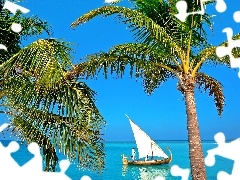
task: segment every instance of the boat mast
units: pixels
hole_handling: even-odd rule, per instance
[[[153,158],[153,152],[152,145],[152,141],[151,143],[151,147],[152,155],[152,160]]]
[[[164,152],[149,136],[137,125],[125,114],[128,119],[129,119],[132,129],[136,143],[138,149],[139,157],[140,158],[146,157],[147,153],[149,156],[152,150],[152,160],[153,158],[153,153],[156,156],[167,158],[168,157]],[[147,146],[150,144],[150,147]]]

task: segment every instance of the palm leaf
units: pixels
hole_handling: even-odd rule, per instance
[[[195,75],[197,71],[198,71],[201,69],[202,65],[208,62],[215,64],[215,65],[220,64],[225,65],[229,67],[230,67],[230,57],[227,55],[223,57],[218,57],[216,53],[216,48],[222,46],[227,47],[228,41],[226,41],[217,46],[212,46],[208,48],[207,48],[202,51],[195,57],[191,63],[191,67],[195,70],[193,70],[193,75]],[[239,48],[235,48],[232,53],[234,57],[238,57],[240,53],[240,49]],[[239,33],[234,36],[233,37],[234,40],[240,39],[240,33]]]
[[[40,34],[44,31],[50,35],[49,27],[46,23],[35,17],[24,18],[19,11],[16,15],[11,15],[6,9],[0,13],[0,27],[1,43],[7,45],[8,51],[0,50],[1,65],[0,66],[0,95],[2,103],[2,107],[9,109],[8,113],[12,116],[11,123],[13,127],[13,131],[24,141],[28,143],[33,142],[37,142],[42,148],[46,163],[46,170],[54,171],[58,160],[56,154],[56,150],[60,150],[71,160],[77,160],[80,167],[100,171],[104,169],[104,158],[103,141],[100,134],[100,130],[104,127],[105,122],[95,105],[95,94],[85,83],[77,82],[74,78],[69,81],[65,80],[64,76],[66,72],[72,65],[69,44],[55,39],[41,39],[32,43],[21,50],[21,40],[30,36]],[[20,33],[15,33],[9,28],[13,22],[20,23],[23,29]]]
[[[188,32],[193,31],[192,36],[193,36],[191,44],[194,46],[204,47],[208,44],[205,38],[206,34],[202,26],[205,23],[210,24],[210,18],[207,14],[203,15],[196,15],[193,17],[188,17],[184,23],[180,22],[175,16],[177,12],[176,7],[176,1],[174,0],[169,2],[156,0],[133,0],[135,7],[135,9],[141,12],[145,15],[150,18],[161,27],[164,27],[166,31],[175,41],[180,43],[182,48],[188,44],[190,33]],[[155,39],[151,35],[151,34],[146,28],[142,28],[136,27],[136,28],[132,30],[136,31],[135,37],[143,43],[154,43]],[[188,8],[190,11],[193,7],[199,10],[200,6],[191,2],[187,4],[192,4]]]
[[[30,123],[19,116],[15,115],[13,119],[11,121],[11,126],[13,134],[16,134],[22,142],[27,142],[25,143],[29,144],[32,142],[36,142],[42,150],[43,152],[43,156],[45,160],[46,164],[45,170],[50,171],[55,171],[56,165],[58,161],[58,158],[56,154],[56,150],[52,145],[48,137],[42,133]]]
[[[71,65],[71,58],[70,54],[69,54],[71,50],[68,46],[68,44],[54,39],[41,39],[34,42],[28,46],[22,49],[8,60],[0,66],[0,74],[5,77],[12,76],[10,75],[14,74],[22,73],[30,73],[40,83],[51,84],[55,82],[53,81],[59,80],[63,77],[64,73]]]
[[[75,27],[86,22],[95,17],[99,15],[109,16],[113,14],[118,14],[122,16],[124,18],[128,19],[128,22],[130,22],[136,26],[138,28],[140,28],[145,27],[154,37],[157,42],[164,44],[161,46],[169,47],[172,54],[176,54],[182,56],[184,54],[183,50],[179,47],[178,42],[171,38],[171,35],[167,33],[165,28],[160,26],[156,23],[150,18],[146,16],[142,13],[138,11],[123,7],[113,6],[103,6],[103,7],[93,10],[87,13],[76,20],[71,24],[71,27]]]
[[[45,32],[49,35],[51,34],[51,30],[49,24],[48,26],[46,22],[41,21],[37,16],[31,17],[26,17],[24,16],[19,12],[14,15],[10,15],[12,14],[7,10],[2,10],[0,13],[0,28],[1,44],[4,44],[7,48],[8,51],[2,50],[0,50],[0,63],[2,63],[9,59],[12,55],[16,53],[20,50],[21,42],[22,39],[27,39],[29,36],[38,35],[44,32]],[[21,24],[22,28],[22,30],[20,33],[16,33],[11,30],[11,26],[13,22]]]
[[[143,83],[145,91],[150,94],[163,82],[165,82],[167,78],[176,76],[177,72],[181,70],[181,67],[172,55],[167,56],[161,49],[157,49],[144,44],[134,43],[129,43],[115,46],[107,53],[100,53],[87,56],[88,61],[82,63],[77,66],[66,75],[67,79],[79,76],[83,76],[90,77],[94,78],[102,69],[104,73],[106,79],[107,78],[108,72],[111,71],[111,74],[115,72],[117,76],[122,77],[127,67],[131,68],[130,69],[130,74],[131,78],[134,74],[138,78],[143,78]]]
[[[159,67],[165,68],[169,71],[176,73],[174,69],[169,68],[166,66],[176,62],[166,56],[162,56],[159,51],[159,56],[155,56],[158,52],[152,50],[148,48],[148,45],[138,44],[124,44],[122,45],[115,46],[107,53],[103,52],[91,55],[86,56],[87,61],[80,64],[74,67],[71,71],[66,74],[66,77],[70,78],[72,76],[78,76],[80,75],[88,77],[94,77],[102,68],[104,72],[106,78],[107,76],[108,70],[111,70],[111,73],[116,72],[116,74],[122,76],[127,65],[130,65],[130,74],[132,77],[134,67],[136,67],[136,77],[140,73],[140,69],[146,68],[148,64],[153,63],[157,63]],[[141,55],[135,52],[141,52]],[[157,50],[160,51],[162,50]]]
[[[225,100],[222,88],[222,84],[218,81],[212,77],[209,76],[203,73],[198,73],[196,77],[196,82],[199,89],[203,88],[204,91],[209,91],[209,96],[213,96],[214,97],[215,105],[217,109],[219,117],[222,114]]]
[[[47,136],[54,148],[57,148],[61,151],[71,160],[77,159],[80,166],[96,170],[101,170],[104,166],[104,160],[103,143],[99,133],[100,129],[106,124],[94,104],[93,93],[84,83],[71,82],[57,84],[51,89],[41,86],[35,82],[30,81],[30,78],[21,76],[15,76],[4,83],[4,88],[9,91],[6,96],[7,100],[5,106],[9,107],[18,114],[18,116],[28,124],[32,126],[40,132],[39,137],[33,137],[37,140],[41,140],[42,134]],[[34,134],[34,128],[23,138],[27,138],[31,135],[30,132]],[[25,127],[20,127],[21,123],[17,129],[24,128]]]

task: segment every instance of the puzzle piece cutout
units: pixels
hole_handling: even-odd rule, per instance
[[[200,0],[201,9],[200,11],[192,12],[187,13],[187,5],[186,1],[182,0],[181,0],[176,3],[176,7],[178,11],[178,14],[174,15],[181,21],[184,22],[189,15],[199,14],[203,15],[205,13],[204,6],[204,2],[211,1],[209,0]],[[225,11],[226,11],[227,7],[225,2],[223,1],[225,0],[216,0],[216,5],[215,7],[217,11],[221,13]]]
[[[240,23],[240,11],[236,11],[235,13],[234,11],[233,17],[234,21],[238,23]]]
[[[85,176],[82,176],[80,180],[90,180],[92,179],[88,176],[84,175]]]
[[[221,58],[227,55],[229,56],[230,60],[231,68],[240,68],[240,58],[234,58],[234,56],[232,54],[232,49],[238,47],[240,47],[240,40],[234,40],[232,39],[233,35],[233,31],[232,29],[228,27],[228,28],[223,29],[222,33],[223,32],[225,32],[227,36],[228,44],[228,46],[227,47],[223,46],[220,46],[216,48],[216,52],[217,56]],[[238,73],[239,79],[240,77],[240,70]]]
[[[16,13],[19,9],[22,13],[28,13],[30,10],[21,6],[18,5],[7,0],[6,0],[4,5],[3,8],[4,9],[8,9],[11,13],[16,14]]]
[[[60,166],[59,164],[61,171],[59,172],[44,172],[42,169],[42,158],[40,152],[39,146],[35,143],[31,143],[28,147],[28,149],[34,156],[34,158],[33,158],[21,167],[18,164],[11,156],[11,153],[15,152],[19,149],[19,145],[17,142],[13,141],[6,147],[4,147],[0,142],[0,167],[1,171],[0,175],[0,179],[30,179],[43,179],[50,180],[55,179],[66,180],[70,180],[70,179],[65,173],[70,164],[69,160],[64,160],[60,161]]]
[[[17,152],[20,148],[18,143],[15,141],[11,141],[7,147],[4,147],[0,141],[0,179],[16,179],[33,180],[31,179],[40,180],[51,180],[55,179],[62,180],[70,180],[70,179],[65,173],[68,168],[70,164],[69,160],[61,160],[59,164],[60,170],[62,171],[58,172],[46,172],[42,170],[42,157],[40,153],[40,149],[37,143],[34,142],[29,144],[28,147],[29,152],[33,154],[35,156],[25,164],[21,166],[11,157],[11,153]],[[9,124],[5,123],[0,126],[0,132],[4,130]],[[88,176],[84,176],[79,180],[90,180],[92,179]]]
[[[160,176],[158,176],[153,180],[165,180],[165,178]]]
[[[220,180],[238,180],[240,176],[240,170],[239,172],[240,166],[240,158],[239,154],[240,146],[240,138],[239,138],[228,143],[225,142],[225,138],[224,134],[220,132],[215,135],[214,138],[218,145],[219,146],[215,148],[207,151],[207,155],[205,159],[205,164],[208,166],[213,166],[215,163],[215,155],[218,155],[223,157],[234,161],[233,169],[232,170],[232,174],[229,174],[223,171],[220,171],[217,175],[217,179]]]
[[[188,168],[184,169],[181,168],[177,165],[173,165],[171,168],[171,174],[174,176],[180,176],[183,178],[180,180],[188,180],[190,172],[190,170]]]
[[[119,2],[120,1],[122,0],[106,0],[103,2],[110,4],[114,4]]]
[[[13,141],[12,142],[11,141],[7,147],[4,147],[1,142],[0,143],[0,158],[1,162],[5,162],[4,163],[0,163],[0,167],[2,173],[3,172],[7,174],[11,173],[11,169],[18,169],[19,167],[18,163],[11,157],[11,153],[13,153],[19,150],[19,144],[17,142]],[[6,162],[7,164],[7,165],[5,164]],[[2,176],[1,174],[0,177]],[[10,167],[12,168],[9,168]]]
[[[34,172],[34,173],[43,171],[42,170],[42,158],[41,156],[39,147],[37,143],[32,143],[28,145],[28,151],[34,155],[34,158],[33,158],[27,162],[27,163],[23,165],[21,169],[24,171]]]
[[[7,0],[6,0],[4,4],[3,9],[8,9],[11,13],[16,14],[16,13],[19,9],[22,13],[28,13],[30,10],[21,6],[18,5]],[[12,31],[18,33],[22,31],[22,27],[21,25],[17,23],[13,23],[11,27]],[[7,47],[3,44],[0,44],[0,49],[2,49],[6,51],[7,51]]]
[[[8,128],[6,127],[10,124],[5,123],[1,125],[0,128],[0,132],[1,132],[6,128]]]

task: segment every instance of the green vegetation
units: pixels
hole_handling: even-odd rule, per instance
[[[206,174],[196,110],[194,94],[194,89],[198,88],[209,92],[209,95],[214,97],[214,101],[219,115],[222,115],[224,104],[224,96],[221,83],[212,77],[202,72],[201,71],[203,66],[209,64],[230,66],[229,56],[221,58],[217,57],[216,52],[216,46],[212,46],[207,39],[207,33],[203,27],[211,27],[212,23],[209,14],[189,16],[185,22],[181,22],[173,15],[177,13],[175,5],[178,0],[169,0],[168,2],[161,0],[131,0],[135,7],[132,9],[114,5],[104,6],[93,10],[83,15],[71,24],[73,28],[90,20],[97,16],[101,15],[105,17],[115,14],[121,23],[127,24],[133,33],[137,43],[127,43],[114,46],[107,52],[101,52],[87,56],[86,61],[75,66],[65,77],[69,79],[79,77],[93,77],[101,71],[103,71],[106,78],[108,77],[108,73],[116,73],[117,77],[122,77],[125,72],[130,70],[131,77],[142,78],[144,88],[147,94],[150,94],[163,83],[172,78],[178,78],[177,89],[182,93],[185,99],[186,108],[189,152],[192,179],[197,180],[202,180],[206,179]],[[190,12],[199,10],[200,6],[197,2],[188,1],[188,9]],[[237,34],[233,39],[240,39],[240,34]],[[239,49],[235,49],[234,54],[239,54]],[[220,45],[227,45],[226,41]]]
[[[76,160],[78,166],[99,172],[104,169],[104,158],[105,156],[103,140],[100,133],[101,129],[105,126],[105,122],[94,103],[95,101],[95,92],[90,89],[84,82],[80,82],[75,79],[67,80],[65,77],[68,71],[73,67],[70,44],[56,39],[40,39],[23,48],[21,44],[22,40],[31,36],[37,37],[43,33],[51,34],[50,26],[45,22],[41,21],[38,17],[25,17],[19,12],[15,15],[11,15],[8,10],[2,10],[0,16],[0,35],[1,43],[7,46],[8,51],[0,49],[0,88],[1,106],[5,113],[10,116],[10,123],[9,130],[16,135],[23,141],[28,144],[32,142],[37,142],[41,148],[45,161],[46,171],[55,171],[56,166],[58,159],[56,151],[62,152],[71,160]],[[13,22],[21,23],[23,30],[19,33],[15,33],[10,28]]]

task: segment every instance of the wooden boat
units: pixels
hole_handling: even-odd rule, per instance
[[[128,157],[124,156],[124,153],[122,156],[122,161],[124,165],[155,165],[168,164],[171,162],[172,158],[172,154],[169,148],[167,146],[168,151],[170,152],[170,156],[167,156],[161,148],[138,126],[126,115],[128,118],[130,122],[131,127],[133,132],[136,143],[137,146],[139,159],[144,158],[147,156],[149,157],[152,156],[152,158],[148,160],[128,160]],[[159,157],[162,159],[153,159],[153,157]]]

